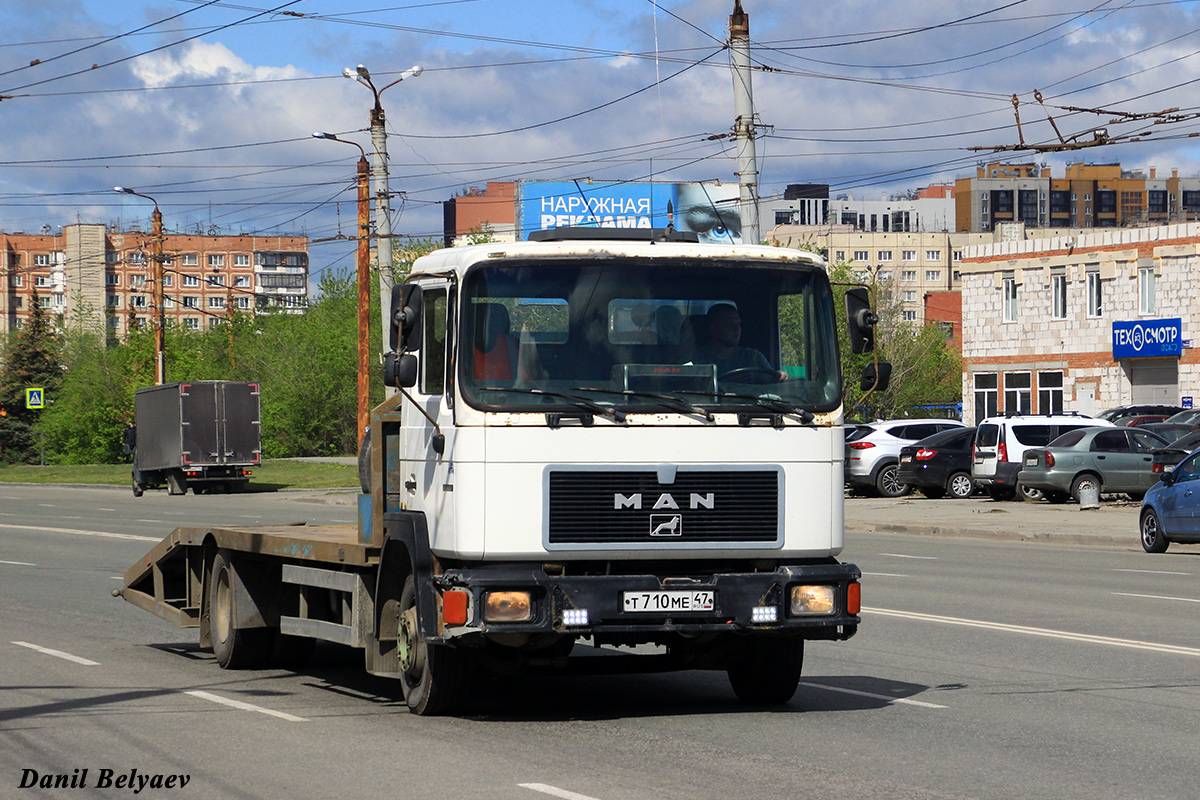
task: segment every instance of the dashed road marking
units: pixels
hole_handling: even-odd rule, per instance
[[[899,558],[918,560],[939,560],[938,557],[921,556],[904,554],[888,553],[880,553],[881,556]]]
[[[596,798],[556,787],[551,785],[536,783],[524,783],[517,786],[546,794],[566,800],[598,800]]]
[[[199,690],[193,690],[184,692],[188,695],[211,702],[228,706],[236,709],[260,713],[286,720],[292,722],[307,722],[307,719],[271,709],[251,704]]]
[[[22,566],[36,566],[36,564],[25,562],[14,561],[0,560],[0,564],[4,564]]]
[[[1170,596],[1164,596],[1144,594],[1117,592],[1112,592],[1113,595],[1119,596],[1161,600],[1177,601],[1184,602],[1200,603],[1200,599]]]
[[[150,542],[160,542],[163,537],[151,537],[100,531],[61,528],[26,525],[17,525],[5,523],[0,523],[0,528],[14,529],[88,536]]]
[[[13,641],[12,644],[24,647],[41,653],[59,658],[75,663],[86,666],[100,666],[99,662],[94,661],[62,651],[48,648],[22,641]]]

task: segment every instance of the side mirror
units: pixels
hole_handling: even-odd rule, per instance
[[[846,291],[845,295],[846,305],[847,327],[853,352],[857,354],[871,352],[874,348],[874,327],[878,321],[878,317],[870,308],[869,294],[865,287],[857,287]]]
[[[389,353],[384,356],[384,384],[389,387],[398,388],[402,387],[409,388],[416,385],[418,374],[418,361],[415,355],[408,353],[403,354]]]
[[[878,363],[878,373],[875,363],[870,363],[864,368],[860,382],[860,390],[869,391],[873,389],[880,392],[885,391],[889,385],[892,366],[890,362],[882,361]]]
[[[1161,476],[1160,481],[1165,486],[1171,486],[1175,482],[1174,475],[1174,471],[1168,472],[1164,471]]]
[[[421,331],[420,320],[423,294],[421,288],[414,284],[402,284],[392,288],[390,300],[390,333],[389,337],[390,349],[394,352],[405,350],[416,350],[420,349]]]

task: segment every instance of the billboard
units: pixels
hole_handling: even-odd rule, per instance
[[[671,224],[678,230],[695,232],[701,242],[741,243],[741,231],[737,184],[713,182],[671,183],[645,182],[603,182],[576,180],[572,181],[518,181],[516,189],[516,201],[518,238],[525,239],[533,231],[572,226],[635,228],[664,228]]]
[[[1143,357],[1178,357],[1182,355],[1183,343],[1181,317],[1167,319],[1123,321],[1112,322],[1113,350],[1113,360]]]

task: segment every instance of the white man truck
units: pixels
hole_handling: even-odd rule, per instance
[[[842,386],[833,290],[819,256],[775,247],[697,244],[693,235],[656,230],[559,229],[527,241],[444,249],[419,259],[392,297],[392,352],[384,356],[385,383],[400,390],[371,413],[368,474],[356,526],[186,527],[177,529],[128,570],[118,596],[180,626],[194,627],[223,668],[259,668],[298,662],[318,639],[361,648],[369,673],[399,679],[409,708],[420,715],[459,711],[477,671],[522,668],[725,669],[738,698],[751,703],[785,703],[798,687],[806,640],[843,640],[855,635],[859,622],[859,568],[836,559],[843,547]],[[852,336],[870,338],[870,311],[847,314]],[[624,649],[625,657],[594,657],[595,648]]]

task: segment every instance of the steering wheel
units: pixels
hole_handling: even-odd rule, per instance
[[[775,370],[758,367],[744,367],[731,370],[718,376],[718,380],[755,384],[776,383],[780,381],[779,373]]]

